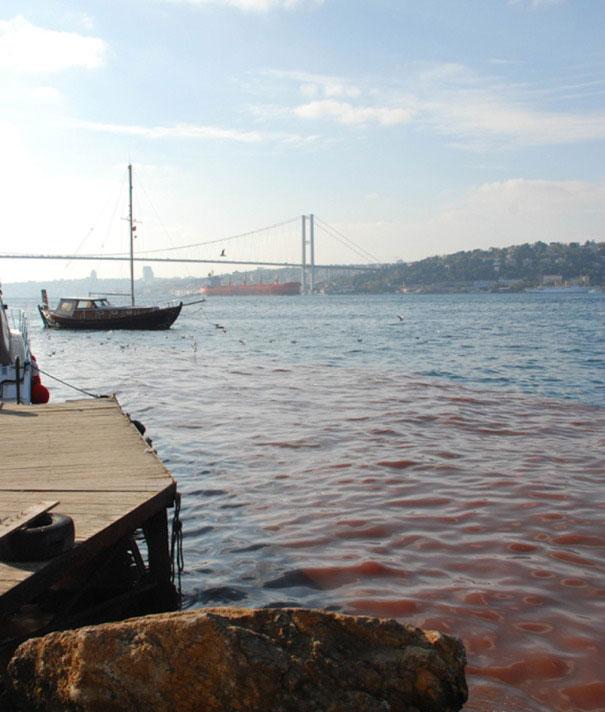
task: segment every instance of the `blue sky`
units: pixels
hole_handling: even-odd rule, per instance
[[[208,241],[288,220],[311,211],[380,260],[389,261],[523,242],[605,240],[605,90],[604,51],[605,3],[601,0],[124,0],[3,0],[0,10],[0,187],[2,191],[2,251],[65,253],[121,252],[126,249],[124,175],[129,160],[135,167],[136,212],[140,220],[137,251]],[[232,258],[295,259],[299,256],[298,225],[293,222],[251,241],[233,241],[228,248]],[[126,266],[2,261],[0,280],[82,276],[95,266],[101,275],[126,273]],[[361,261],[323,231],[318,231],[319,260],[334,262]],[[207,268],[154,268],[158,274],[206,274]],[[217,247],[210,245],[185,254],[215,258]]]

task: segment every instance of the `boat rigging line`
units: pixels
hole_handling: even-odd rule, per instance
[[[80,250],[96,229],[96,227],[101,217],[111,203],[110,199],[100,210],[92,225],[80,242],[77,247],[74,254],[78,255]],[[103,247],[111,229],[120,201],[126,181],[125,176],[120,183],[119,189],[111,215],[106,234],[100,246]],[[69,259],[66,263],[64,269],[67,269],[70,265],[73,259]]]
[[[169,232],[165,226],[159,214],[159,213],[151,199],[142,182],[138,176],[136,182],[138,187],[140,187],[144,194],[159,223],[167,238],[169,242],[171,247],[166,249],[174,249],[174,243],[171,236]]]

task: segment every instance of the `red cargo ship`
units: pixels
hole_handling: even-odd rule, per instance
[[[286,282],[282,283],[276,282],[275,283],[259,284],[236,284],[209,286],[200,288],[200,292],[209,296],[245,296],[268,295],[299,295],[301,290],[301,286],[300,282]]]

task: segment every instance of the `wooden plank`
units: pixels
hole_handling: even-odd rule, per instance
[[[22,510],[21,512],[9,514],[4,516],[0,516],[0,541],[17,529],[27,524],[40,515],[48,511],[58,504],[59,500],[52,500],[48,501],[41,501]]]
[[[61,492],[61,505],[55,511],[73,516],[79,516],[118,512],[128,512],[137,507],[148,498],[148,492],[120,492],[84,493],[74,492]],[[0,493],[0,512],[14,512],[27,505],[40,499],[37,492],[29,492],[20,501],[6,496],[8,494],[20,495],[22,493]]]
[[[15,584],[20,583],[31,576],[37,569],[32,570],[23,568],[17,568],[6,563],[0,562],[0,595],[6,591],[11,589]]]
[[[0,614],[9,612],[43,590],[68,569],[79,565],[144,524],[149,519],[172,505],[176,485],[169,472],[146,443],[114,398],[99,400],[83,400],[37,406],[6,404],[0,411],[0,512],[14,517],[41,500],[61,500],[60,511],[72,517],[76,528],[76,547],[56,559],[35,563],[0,563]]]

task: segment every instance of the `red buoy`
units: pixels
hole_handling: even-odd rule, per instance
[[[49,391],[40,381],[40,376],[35,376],[33,380],[31,394],[31,400],[33,404],[44,404],[48,402],[50,397]]]

